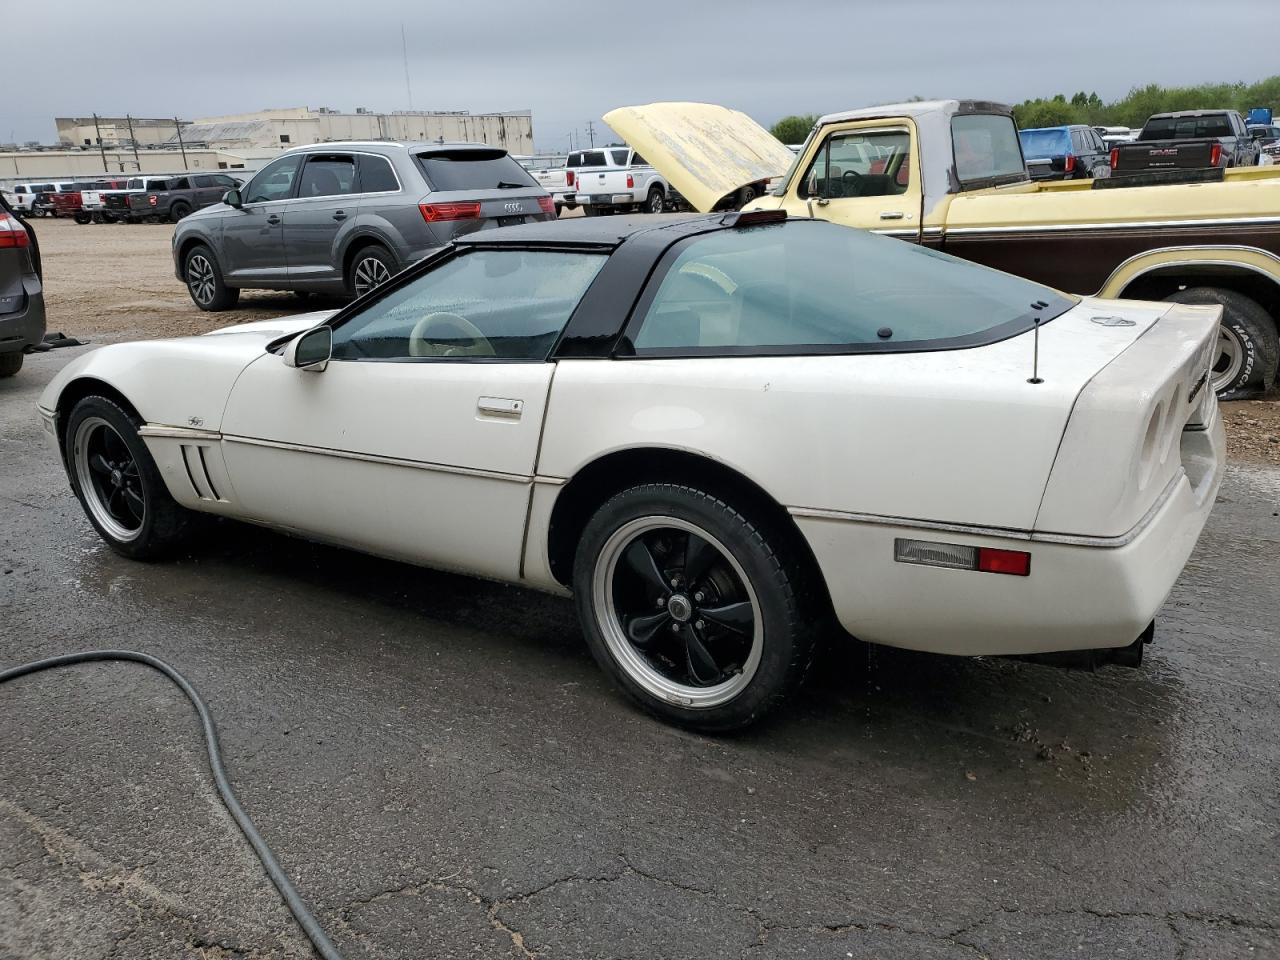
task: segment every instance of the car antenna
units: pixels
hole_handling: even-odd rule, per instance
[[[1026,381],[1029,383],[1035,385],[1043,383],[1043,379],[1038,376],[1038,351],[1039,331],[1042,320],[1038,315],[1033,318],[1034,325],[1033,330],[1033,376]],[[1048,306],[1047,302],[1041,301],[1036,301],[1031,304],[1032,308],[1038,312]]]

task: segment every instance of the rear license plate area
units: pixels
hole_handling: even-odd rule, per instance
[[[515,215],[517,216],[506,216],[498,217],[497,222],[499,226],[510,226],[523,224],[527,221],[525,216]]]

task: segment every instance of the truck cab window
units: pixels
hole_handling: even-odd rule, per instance
[[[800,184],[799,193],[801,198],[835,199],[900,195],[906,192],[909,179],[910,134],[904,129],[886,130],[850,131],[832,134],[819,150]]]

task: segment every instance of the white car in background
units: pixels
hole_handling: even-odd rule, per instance
[[[1073,653],[1080,662],[1138,664],[1159,610],[1205,526],[1221,478],[1224,432],[1209,378],[1221,308],[1081,298],[870,232],[767,212],[617,217],[526,224],[465,234],[340,311],[228,327],[203,336],[105,346],[75,359],[56,375],[38,401],[44,426],[95,529],[122,556],[151,559],[177,547],[198,512],[245,520],[383,556],[573,595],[591,650],[604,670],[646,710],[685,726],[717,732],[750,724],[797,689],[826,624],[875,643],[962,656]]]

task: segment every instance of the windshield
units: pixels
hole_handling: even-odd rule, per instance
[[[468,191],[539,186],[526,170],[503,150],[471,150],[440,151],[418,154],[416,159],[432,189],[439,191]]]
[[[795,153],[795,157],[785,175],[773,185],[769,195],[781,197],[785,195],[801,161],[807,151],[809,143],[813,140],[818,130],[817,124],[811,129],[803,144],[797,148],[790,147]]]
[[[1027,160],[1050,158],[1063,156],[1071,152],[1069,132],[1064,128],[1045,128],[1039,129],[1022,130],[1019,134],[1024,154]]]
[[[1019,180],[1026,177],[1025,167],[1015,124],[1010,116],[973,114],[953,116],[951,123],[956,174],[963,186],[978,187]]]
[[[636,313],[644,317],[632,340],[637,354],[685,354],[838,353],[927,350],[964,347],[992,342],[1031,329],[1036,318],[1046,321],[1070,309],[1074,301],[1053,289],[918,246],[821,221],[794,220],[783,224],[719,231],[680,243],[657,289]]]

